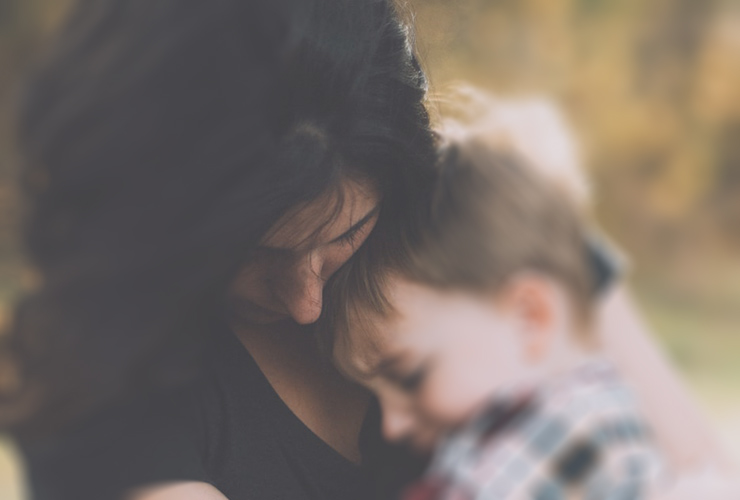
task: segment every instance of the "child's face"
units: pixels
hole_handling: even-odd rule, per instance
[[[495,392],[531,377],[536,342],[529,342],[537,337],[527,306],[518,299],[456,291],[442,291],[393,278],[390,297],[398,314],[373,325],[373,335],[366,334],[361,327],[337,341],[334,350],[335,362],[345,374],[374,391],[378,397],[383,411],[383,433],[388,440],[401,441],[420,451],[428,451],[441,435],[470,418]]]

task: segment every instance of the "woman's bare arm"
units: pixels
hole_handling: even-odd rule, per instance
[[[649,333],[624,287],[618,286],[608,292],[601,303],[598,320],[598,330],[607,354],[623,373],[628,383],[634,387],[657,437],[659,446],[663,449],[670,463],[680,475],[689,474],[700,468],[711,467],[725,474],[733,474],[733,464],[713,434],[709,424],[678,375]]]
[[[126,500],[228,500],[221,492],[212,485],[202,482],[175,482],[173,483],[166,483],[138,489],[127,496]]]

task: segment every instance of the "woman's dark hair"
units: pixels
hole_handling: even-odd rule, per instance
[[[26,249],[40,284],[18,304],[14,322],[4,341],[3,354],[19,368],[20,384],[3,398],[4,425],[30,437],[97,409],[191,380],[199,365],[199,348],[222,304],[227,286],[266,230],[291,206],[320,196],[346,175],[360,175],[377,184],[383,197],[379,227],[391,231],[392,214],[408,209],[431,173],[434,146],[423,102],[426,82],[410,47],[408,33],[389,0],[96,0],[81,2],[28,83],[20,111],[19,136],[24,159],[22,180],[28,202],[24,224]]]

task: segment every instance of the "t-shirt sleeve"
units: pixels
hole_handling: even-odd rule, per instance
[[[186,480],[209,482],[202,460],[202,434],[195,391],[179,391],[147,399],[137,404],[104,412],[58,435],[31,443],[22,441],[18,443],[25,460],[27,480],[34,500],[67,500],[118,499],[137,487],[163,482]]]

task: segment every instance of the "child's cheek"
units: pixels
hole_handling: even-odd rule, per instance
[[[446,430],[456,427],[466,422],[474,413],[481,403],[481,389],[475,380],[456,379],[455,377],[449,376],[438,380],[427,385],[421,395],[420,404],[424,419],[436,427]]]

